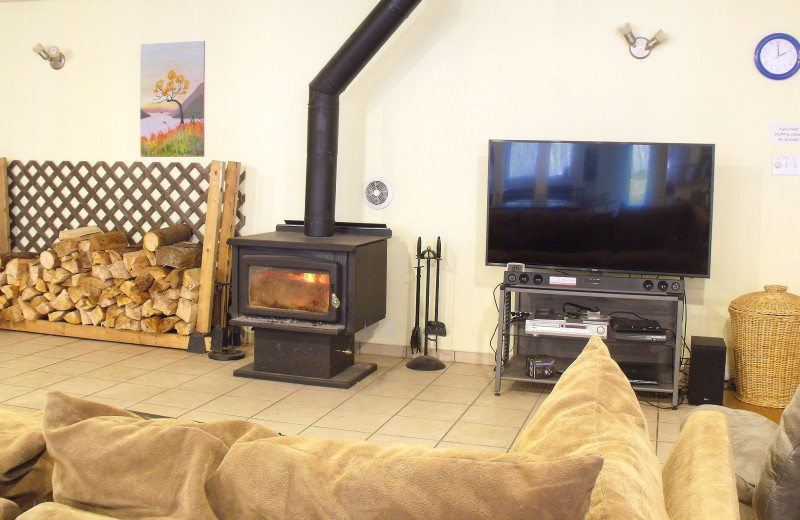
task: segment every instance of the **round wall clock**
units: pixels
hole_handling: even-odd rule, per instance
[[[775,33],[765,37],[758,43],[754,55],[755,65],[762,74],[768,78],[776,80],[786,79],[794,75],[800,68],[800,44],[797,39],[787,34],[781,33]]]

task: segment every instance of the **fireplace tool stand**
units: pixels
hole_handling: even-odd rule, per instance
[[[423,258],[426,264],[425,314],[424,348],[423,355],[415,357],[406,364],[408,369],[423,371],[435,371],[444,369],[445,365],[441,360],[428,355],[429,349],[429,343],[433,342],[438,352],[438,337],[446,335],[444,324],[438,321],[439,287],[439,275],[441,256],[441,239],[437,237],[437,248],[434,252],[429,245],[424,251],[420,251],[421,247],[421,238],[418,239],[417,256],[418,266]],[[431,260],[435,261],[436,269],[435,302],[434,320],[429,322],[431,267]],[[419,266],[417,272],[417,297],[416,306],[417,314],[415,318],[415,330],[418,334],[420,303],[419,283],[421,275]],[[414,337],[412,333],[412,354],[414,351]],[[419,350],[418,343],[415,348]]]
[[[232,346],[241,345],[241,337],[239,327],[228,324],[229,317],[230,297],[230,283],[217,283],[215,287],[215,305],[217,310],[218,322],[212,329],[211,340],[211,349],[208,353],[209,359],[224,361],[236,360],[244,358],[245,354],[240,350],[232,348]]]

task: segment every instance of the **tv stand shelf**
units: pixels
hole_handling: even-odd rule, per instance
[[[631,383],[634,390],[671,396],[672,407],[677,407],[679,395],[680,359],[682,348],[681,331],[684,305],[683,294],[607,292],[596,291],[572,287],[563,289],[501,284],[500,289],[500,307],[496,345],[496,369],[495,394],[500,395],[502,379],[549,385],[556,384],[560,375],[582,351],[590,337],[567,337],[543,333],[535,336],[525,332],[525,319],[512,318],[512,310],[515,315],[530,313],[532,318],[536,310],[550,310],[560,313],[565,303],[599,309],[602,314],[632,317],[633,313],[645,318],[657,320],[666,332],[666,341],[618,339],[613,330],[609,330],[604,340],[614,360],[622,364],[632,364],[650,369],[656,376],[651,382],[633,378]],[[544,357],[555,359],[556,375],[551,378],[530,378],[526,372],[528,357]]]

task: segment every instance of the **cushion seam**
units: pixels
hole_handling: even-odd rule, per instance
[[[798,446],[796,444],[789,453],[781,466],[779,473],[776,470],[776,477],[768,498],[765,503],[765,514],[770,510],[773,503],[773,496],[777,490],[778,486],[778,482],[782,479],[787,469],[788,463],[794,453],[798,450]]]

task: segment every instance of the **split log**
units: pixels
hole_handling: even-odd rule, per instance
[[[123,254],[123,260],[125,267],[129,272],[133,270],[134,267],[139,266],[149,266],[150,264],[149,260],[148,260],[144,250],[138,248],[138,250],[127,252]]]
[[[98,306],[93,309],[89,312],[89,316],[92,325],[96,326],[102,323],[106,318],[106,313],[103,308]]]
[[[36,260],[32,259],[12,258],[14,259],[9,260],[5,268],[5,272],[7,276],[11,276],[17,278],[21,278],[23,274],[27,274],[29,271],[29,265]]]
[[[52,292],[50,291],[43,293],[43,295],[47,301],[51,302],[55,300],[57,296],[56,295],[63,289],[59,288],[57,289],[59,290]]]
[[[79,310],[82,325],[92,325],[92,321],[89,309],[81,308]]]
[[[42,277],[43,271],[44,269],[40,263],[41,262],[35,261],[37,262],[30,263],[28,267],[29,279],[34,281]]]
[[[29,321],[33,321],[37,320],[41,318],[42,314],[37,311],[31,304],[25,301],[19,301],[19,306],[23,315],[24,319]]]
[[[202,245],[197,243],[182,242],[158,248],[155,252],[156,264],[162,266],[168,266],[178,269],[195,267],[199,266],[202,258]]]
[[[99,251],[93,251],[89,253],[91,261],[93,265],[108,265],[112,263],[110,259],[109,252],[106,250]]]
[[[167,275],[166,280],[169,284],[171,288],[178,288],[182,286],[185,269],[174,269]],[[199,277],[199,267],[197,271]]]
[[[151,266],[156,266],[157,264],[155,253],[147,250],[145,250],[145,254]]]
[[[63,290],[57,295],[56,299],[51,302],[52,305],[55,310],[61,310],[68,311],[74,309],[75,305],[69,294],[67,290]]]
[[[92,263],[91,258],[89,253],[81,253],[78,258],[78,264],[81,271],[91,271],[92,267]]]
[[[20,290],[18,286],[14,286],[9,284],[0,286],[0,292],[10,300],[15,299],[19,294]]]
[[[163,291],[164,296],[171,299],[177,300],[180,298],[180,294],[181,290],[179,289],[174,289],[170,288]]]
[[[177,299],[167,298],[164,294],[154,293],[152,299],[152,308],[159,311],[165,315],[172,315],[176,312],[178,304],[179,303]]]
[[[108,317],[102,322],[102,326],[106,328],[115,328],[116,318],[112,317]]]
[[[135,278],[134,283],[135,287],[142,291],[148,291],[151,287],[155,281],[155,279],[152,274],[148,271],[144,271],[139,275]]]
[[[67,238],[53,243],[52,248],[56,255],[61,259],[74,252],[78,252],[78,242],[81,240],[78,238]]]
[[[9,300],[8,299],[5,295],[0,295],[0,309],[5,308],[7,305]]]
[[[30,252],[11,252],[0,254],[0,269],[4,268],[11,259],[34,259],[40,256],[36,253]]]
[[[45,268],[42,273],[42,277],[43,281],[47,283],[52,281],[55,271],[55,269],[51,269]]]
[[[183,299],[189,300],[193,302],[199,302],[199,289],[189,289],[183,286],[180,291],[179,297]]]
[[[102,231],[99,227],[95,226],[87,226],[68,230],[63,230],[59,232],[59,240],[62,240],[74,238],[81,238],[93,234],[98,233],[102,233]]]
[[[60,259],[54,250],[48,250],[40,253],[40,262],[43,267],[47,269],[52,269],[60,265]]]
[[[150,298],[143,303],[141,307],[141,316],[144,318],[149,318],[158,315],[162,315],[163,313],[162,311],[154,308],[153,305],[153,300],[154,299]]]
[[[127,237],[123,232],[119,231],[110,231],[112,232],[92,234],[88,238],[90,245],[90,251],[95,251],[115,249],[128,246],[129,244]]]
[[[66,282],[71,278],[74,273],[62,267],[59,267],[54,270],[53,276],[52,283],[58,284],[62,284]]]
[[[19,303],[15,303],[10,306],[2,310],[2,319],[5,321],[11,321],[16,323],[25,320]]]
[[[145,234],[143,238],[143,245],[144,249],[149,251],[154,252],[160,247],[166,246],[180,242],[187,241],[191,238],[192,234],[190,227],[184,224],[173,226],[151,231]]]
[[[75,325],[81,325],[81,316],[79,310],[72,310],[64,314],[63,319],[69,323]]]
[[[121,315],[116,318],[115,329],[124,330],[130,330],[137,331],[141,330],[141,321],[133,320],[124,315]]]
[[[112,263],[109,267],[111,274],[114,279],[126,280],[132,278],[133,276],[130,272],[125,265],[124,261],[120,260]]]
[[[77,252],[80,254],[86,253],[88,254],[91,250],[91,244],[89,240],[87,239],[83,239],[78,241],[77,248]]]
[[[119,306],[125,306],[132,302],[132,300],[129,296],[122,294],[116,296],[116,304]]]
[[[155,279],[153,284],[150,288],[150,292],[161,292],[166,290],[171,289],[171,287],[166,277],[165,278]]]
[[[63,320],[64,316],[66,313],[66,311],[53,311],[49,313],[48,314],[48,320],[52,322],[59,321]]]
[[[18,300],[21,301],[26,302],[36,296],[43,293],[39,291],[34,287],[26,287],[20,292],[18,296]]]
[[[140,323],[142,331],[146,332],[155,333],[162,333],[162,320],[160,316],[155,316],[150,318],[142,319]]]
[[[106,264],[98,264],[92,266],[91,272],[92,276],[104,281],[110,279],[114,278],[113,274],[111,270],[111,266]]]
[[[197,317],[197,313],[199,305],[189,300],[183,299],[179,299],[178,304],[176,310],[174,314],[179,317],[185,322],[195,322]]]
[[[35,281],[34,287],[41,293],[47,292],[47,285],[43,279],[41,278],[40,278]]]
[[[131,319],[140,321],[142,318],[142,305],[134,304],[136,303],[132,303],[127,305],[125,309],[125,313],[127,317]]]
[[[190,322],[180,321],[175,324],[175,329],[178,334],[183,336],[187,336],[193,333],[195,329],[195,322]]]
[[[190,290],[198,289],[199,290],[201,282],[201,272],[200,268],[196,268],[192,269],[188,269],[183,273],[182,286]]]
[[[168,332],[175,329],[177,323],[181,322],[180,318],[176,316],[168,316],[163,318],[162,317],[161,326],[161,332],[163,333]]]
[[[66,270],[72,274],[76,274],[80,273],[81,269],[79,262],[77,258],[71,258],[73,259],[66,260],[62,259],[62,263],[61,267]]]
[[[36,307],[37,312],[38,312],[43,315],[48,315],[54,311],[54,309],[51,303],[47,301],[38,304]]]

